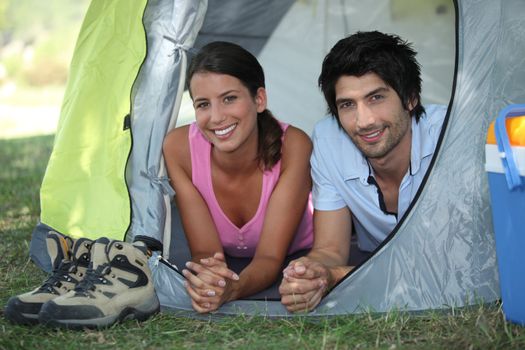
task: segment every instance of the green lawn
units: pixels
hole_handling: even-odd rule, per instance
[[[506,323],[498,305],[473,307],[467,310],[456,310],[450,314],[431,313],[420,315],[410,315],[398,313],[336,317],[314,320],[302,317],[286,320],[275,320],[258,317],[246,317],[240,316],[219,321],[189,319],[168,314],[161,314],[142,324],[132,321],[101,331],[73,331],[55,330],[39,326],[29,327],[12,325],[0,316],[0,349],[80,349],[84,348],[105,349],[209,348],[296,349],[398,348],[409,349],[415,348],[474,349],[525,349],[525,328]],[[0,259],[0,303],[4,306],[10,296],[29,290],[39,284],[46,276],[28,260],[28,248],[31,232],[39,216],[39,188],[53,141],[52,135],[31,138],[0,140]]]

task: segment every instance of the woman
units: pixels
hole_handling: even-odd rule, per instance
[[[297,128],[278,122],[266,108],[267,102],[263,70],[255,57],[238,45],[225,42],[215,42],[207,45],[195,56],[189,68],[188,85],[196,115],[196,123],[172,130],[165,138],[163,150],[170,181],[177,194],[176,199],[192,257],[183,273],[186,278],[186,287],[195,310],[202,313],[213,311],[226,302],[251,295],[265,289],[277,280],[287,255],[310,248],[313,240],[312,209],[309,198],[311,186],[309,159],[312,147],[309,137]],[[239,274],[227,266],[225,256],[253,258]]]

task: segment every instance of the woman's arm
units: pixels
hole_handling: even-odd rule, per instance
[[[302,131],[291,126],[287,130],[283,141],[280,178],[269,200],[260,240],[258,244],[254,257],[249,265],[240,273],[238,281],[231,281],[228,300],[233,300],[253,294],[266,288],[274,283],[281,269],[288,250],[305,210],[311,189],[311,182],[309,161],[312,148],[310,138]]]
[[[175,200],[180,213],[183,226],[192,255],[192,260],[197,262],[202,258],[212,257],[214,253],[223,251],[219,237],[206,203],[192,182],[191,171],[191,157],[188,138],[189,127],[186,126],[177,128],[168,133],[163,144],[163,152],[169,178],[170,182],[176,193]]]
[[[194,271],[201,261],[218,256],[223,256],[221,242],[206,203],[192,182],[191,173],[191,157],[188,138],[189,126],[173,129],[166,137],[163,144],[163,152],[169,178],[172,186],[176,192],[176,201],[181,217],[182,222],[192,255],[193,262],[188,262],[186,266]],[[194,309],[199,312],[206,312],[211,311],[209,297],[214,297],[222,288],[226,280],[238,278],[236,274],[228,269],[225,264],[219,268],[212,269],[205,267],[199,270],[196,275],[185,269],[182,272],[187,279],[186,288],[191,298]]]

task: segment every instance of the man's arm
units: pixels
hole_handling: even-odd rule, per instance
[[[284,271],[284,278],[280,287],[281,301],[286,308],[291,312],[312,310],[320,301],[323,295],[348,273],[353,268],[347,265],[349,254],[352,225],[350,209],[346,208],[330,211],[322,211],[316,210],[314,214],[314,245],[310,253],[305,257],[292,261]]]

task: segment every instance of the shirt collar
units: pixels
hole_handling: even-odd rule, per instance
[[[412,134],[411,157],[411,166],[410,175],[415,175],[420,169],[421,165],[421,161],[425,158],[431,156],[434,152],[434,145],[431,138],[429,133],[427,124],[425,119],[426,115],[422,115],[418,123],[414,117],[412,120]]]

